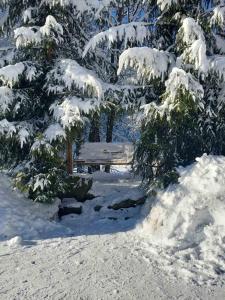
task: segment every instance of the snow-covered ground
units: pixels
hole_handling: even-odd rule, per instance
[[[219,276],[213,285],[206,282],[202,285],[198,285],[192,280],[187,281],[182,278],[181,268],[174,261],[170,261],[171,268],[174,264],[173,273],[168,270],[169,260],[165,258],[167,252],[145,234],[151,218],[151,213],[142,227],[140,224],[142,216],[148,213],[148,204],[144,207],[138,207],[115,211],[107,207],[126,199],[137,199],[143,196],[143,192],[139,187],[139,181],[133,178],[126,173],[122,175],[116,174],[103,176],[100,172],[94,175],[95,182],[92,191],[98,197],[80,204],[84,207],[82,215],[65,215],[60,222],[48,220],[49,215],[53,213],[55,208],[46,207],[45,209],[40,205],[34,205],[24,198],[16,191],[12,191],[9,180],[3,175],[0,176],[0,299],[30,299],[94,299],[121,299],[125,300],[136,299],[194,299],[223,300],[225,295],[224,276]],[[95,205],[102,205],[101,211],[94,211]],[[198,273],[195,279],[198,283]],[[43,217],[39,214],[44,211]]]

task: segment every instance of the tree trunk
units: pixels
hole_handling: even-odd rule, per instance
[[[116,113],[114,108],[111,108],[111,110],[108,115],[107,124],[106,137],[106,141],[107,143],[111,143],[113,139],[113,131],[115,120]],[[106,165],[105,168],[105,172],[110,173],[110,165]]]
[[[106,141],[107,143],[111,143],[113,138],[113,130],[114,126],[115,118],[116,113],[114,108],[111,108],[111,109],[108,115],[107,124],[106,137]]]
[[[73,158],[72,143],[69,137],[67,137],[66,146],[66,157],[67,171],[68,175],[72,175],[73,173]]]
[[[100,115],[98,113],[94,113],[91,123],[91,126],[89,134],[89,142],[100,142]],[[96,166],[91,166],[88,168],[88,172],[91,173],[94,171],[96,171],[100,170],[100,164],[99,166],[94,165]]]
[[[89,134],[89,142],[100,142],[100,117],[98,113],[94,113],[93,117],[91,121],[91,126]]]
[[[78,129],[77,131],[77,135],[75,141],[75,146],[76,144],[74,155],[75,153],[76,160],[79,156],[82,145],[83,141],[84,143],[83,137],[83,133],[82,129]],[[82,164],[77,164],[77,171],[78,173],[82,173],[83,172],[83,168]]]
[[[106,142],[108,143],[112,142],[113,136],[113,131],[116,115],[116,111],[114,107],[112,107],[107,117],[107,123]],[[118,8],[118,16],[117,18],[118,24],[122,24],[124,13],[124,7],[122,4],[122,6]],[[119,57],[119,53],[116,54],[112,53],[111,56],[111,61],[112,65],[117,64]],[[118,80],[116,69],[115,70],[110,79],[111,84],[115,84]],[[110,173],[110,165],[106,165],[105,168],[105,172]],[[119,40],[117,43],[117,49],[120,49],[121,47],[121,43]]]

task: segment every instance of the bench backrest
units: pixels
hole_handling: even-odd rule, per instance
[[[75,161],[79,162],[83,162],[87,164],[105,164],[109,163],[110,164],[131,164],[133,159],[134,149],[134,148],[133,144],[129,143],[105,143],[99,142],[97,143],[85,143],[81,146],[80,153],[78,157]]]

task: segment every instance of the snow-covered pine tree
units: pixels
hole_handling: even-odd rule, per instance
[[[113,137],[113,130],[116,119],[120,116],[131,112],[138,111],[138,107],[144,103],[147,86],[145,90],[141,85],[134,86],[133,81],[128,77],[118,77],[117,72],[118,60],[120,55],[127,46],[136,46],[145,45],[150,37],[150,33],[148,27],[148,16],[146,13],[148,5],[144,4],[142,0],[134,1],[124,1],[114,0],[104,7],[95,16],[91,30],[92,35],[85,47],[83,55],[90,67],[96,70],[99,76],[103,81],[108,83],[108,89],[105,95],[105,99],[109,104],[103,112],[107,116],[105,128],[106,136],[106,142],[111,142]]]
[[[37,1],[29,0],[25,1],[6,0],[0,3],[1,12],[0,19],[3,34],[8,36],[10,43],[8,49],[0,49],[1,62],[0,75],[0,111],[1,161],[22,170],[17,176],[17,185],[29,192],[29,196],[36,201],[49,201],[63,191],[63,182],[62,178],[65,174],[63,160],[59,155],[66,140],[71,149],[71,144],[70,140],[85,121],[85,116],[99,108],[104,91],[103,84],[97,77],[95,73],[80,65],[82,61],[82,49],[86,41],[84,28],[86,18],[95,10],[97,1],[66,1],[49,0]]]
[[[137,146],[136,155],[137,164],[135,166],[136,172],[142,175],[144,180],[152,184],[159,183],[165,185],[177,178],[175,169],[179,165],[185,165],[193,162],[196,157],[204,153],[225,154],[225,100],[224,95],[225,46],[224,35],[225,7],[223,1],[209,1],[161,0],[153,1],[145,0],[151,7],[148,11],[149,17],[152,21],[151,32],[151,40],[148,47],[131,47],[125,50],[120,57],[118,74],[129,75],[130,70],[136,70],[138,79],[145,84],[154,84],[154,96],[149,98],[149,104],[143,106],[143,118],[141,139]]]

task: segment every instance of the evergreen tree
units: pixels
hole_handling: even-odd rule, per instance
[[[53,0],[37,1],[30,0],[22,1],[6,0],[1,4],[1,21],[4,35],[6,32],[11,42],[9,49],[1,49],[0,90],[0,121],[1,159],[3,164],[16,167],[22,171],[17,174],[17,185],[29,192],[29,196],[36,201],[48,201],[52,199],[62,191],[65,174],[65,168],[61,155],[65,141],[68,146],[67,159],[71,161],[71,142],[85,121],[85,117],[100,107],[104,91],[102,80],[98,79],[95,73],[82,66],[82,49],[86,41],[84,30],[87,18],[96,11],[96,3],[92,1],[57,1]]]
[[[92,27],[90,31],[92,35],[85,47],[83,56],[91,68],[97,69],[97,74],[107,85],[107,91],[105,94],[105,100],[108,105],[102,110],[104,117],[105,138],[106,142],[113,142],[113,130],[117,120],[121,115],[125,116],[138,111],[140,105],[144,103],[145,99],[146,89],[144,90],[142,85],[138,85],[134,86],[129,77],[118,77],[117,73],[118,61],[120,55],[126,47],[131,46],[145,45],[150,37],[150,33],[148,27],[148,21],[147,6],[142,0],[134,1],[114,1],[110,1],[109,5],[105,6],[95,17],[92,22]],[[92,124],[95,131],[100,131],[96,126],[96,117]],[[106,166],[106,172],[110,170],[109,166]],[[100,136],[96,135],[98,141]]]
[[[131,47],[125,50],[120,57],[118,73],[129,76],[131,69],[136,70],[138,79],[145,85],[154,84],[154,92],[149,98],[149,104],[143,106],[143,114],[141,139],[137,146],[135,171],[142,175],[144,180],[153,184],[159,183],[165,185],[177,178],[176,169],[177,165],[186,165],[194,161],[196,157],[204,153],[225,154],[225,134],[224,127],[225,121],[224,108],[224,72],[225,62],[224,21],[225,13],[223,1],[200,1],[159,0],[155,1],[147,1],[151,7],[148,11],[150,20],[151,40],[148,47]]]

